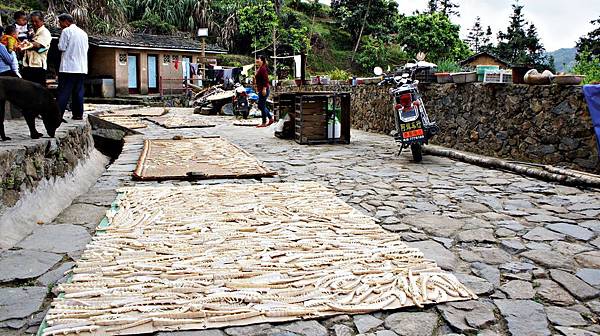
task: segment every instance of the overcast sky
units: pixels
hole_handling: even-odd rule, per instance
[[[541,40],[547,51],[553,51],[557,49],[574,47],[578,38],[592,30],[591,21],[600,17],[600,0],[519,0],[524,7],[525,19],[535,24],[538,29]],[[514,0],[456,0],[460,5],[461,17],[451,19],[461,25],[463,38],[467,33],[469,28],[473,26],[476,17],[480,16],[484,27],[491,26],[495,36],[499,30],[506,31]],[[397,0],[401,13],[410,14],[416,10],[426,10],[427,0]],[[328,0],[322,2],[329,2]]]

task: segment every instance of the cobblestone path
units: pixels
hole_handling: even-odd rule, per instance
[[[168,138],[176,135],[191,136],[218,134],[239,145],[279,173],[278,177],[262,181],[317,181],[335,190],[340,197],[359,210],[378,219],[385,229],[399,234],[403,240],[422,251],[445,269],[451,271],[481,297],[475,301],[445,304],[421,309],[350,316],[344,315],[322,320],[304,321],[274,325],[265,324],[199,332],[173,333],[178,336],[295,335],[319,336],[366,335],[374,336],[475,334],[484,335],[599,335],[600,294],[600,191],[571,188],[436,157],[426,157],[421,165],[409,162],[410,152],[396,157],[397,148],[390,137],[354,131],[351,145],[323,146],[301,146],[294,142],[273,138],[270,130],[233,126],[230,118],[206,117],[218,125],[212,129],[167,130],[150,123],[144,134],[128,137],[122,154],[88,193],[79,198],[52,223],[44,225],[19,244],[19,248],[0,255],[0,329],[0,335],[34,334],[48,306],[46,289],[65,279],[61,274],[71,267],[116,194],[114,188],[126,185],[150,185],[154,183],[131,181],[130,176],[135,167],[144,138]],[[156,184],[187,185],[191,183],[168,181]],[[196,183],[221,183],[225,181],[204,181]],[[235,183],[253,183],[257,181],[235,181]]]

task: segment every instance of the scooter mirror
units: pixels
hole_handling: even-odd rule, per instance
[[[376,76],[381,76],[383,73],[383,69],[380,67],[375,67],[373,71]]]

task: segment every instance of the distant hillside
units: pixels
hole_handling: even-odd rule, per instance
[[[574,67],[576,62],[575,59],[577,52],[577,48],[564,48],[548,53],[548,55],[553,56],[555,61],[555,67],[557,72],[561,72],[568,71]]]

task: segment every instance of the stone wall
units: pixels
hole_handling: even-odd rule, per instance
[[[580,86],[539,86],[473,83],[474,84],[423,84],[421,90],[430,116],[441,128],[441,133],[431,142],[440,145],[484,155],[499,157],[515,160],[569,167],[585,171],[600,173],[600,167],[595,137],[587,106]],[[394,124],[388,88],[374,85],[352,86],[309,86],[299,88],[304,91],[329,90],[352,91],[352,122],[353,128],[372,132],[389,134],[394,128]],[[289,91],[298,90],[298,87],[282,87],[277,90]]]
[[[14,140],[0,144],[0,215],[16,204],[24,193],[34,190],[42,180],[63,177],[74,169],[80,161],[87,157],[94,148],[90,124],[75,125],[72,123],[62,125],[55,139],[44,138],[39,140]]]

